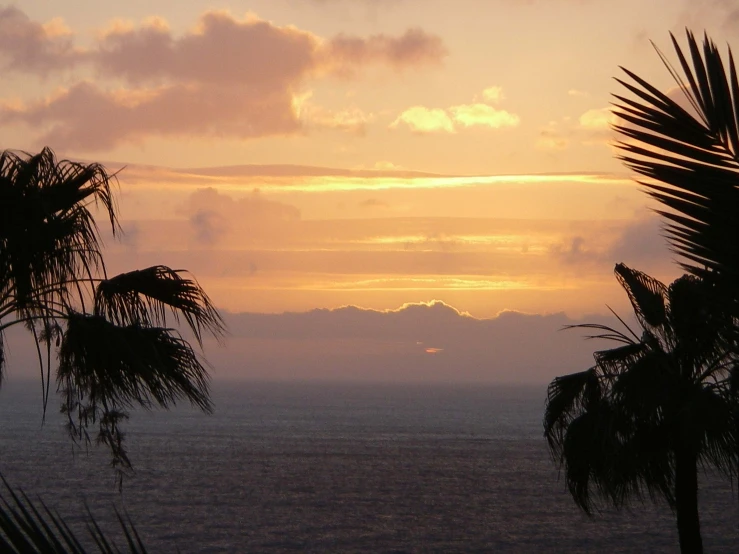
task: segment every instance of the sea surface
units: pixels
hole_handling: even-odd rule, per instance
[[[666,505],[636,504],[630,512],[606,511],[590,519],[576,509],[550,457],[542,433],[545,387],[441,386],[308,383],[214,383],[215,414],[205,415],[186,406],[172,411],[135,412],[127,426],[127,439],[135,469],[119,494],[104,450],[75,450],[66,435],[56,398],[52,398],[46,423],[41,427],[41,399],[39,382],[8,381],[0,391],[0,471],[10,483],[54,508],[84,534],[83,515],[86,502],[106,530],[117,537],[113,505],[130,515],[151,552],[222,552],[226,553],[331,552],[453,553],[458,552],[677,552],[677,538],[673,516]],[[709,475],[702,478],[701,515],[706,552],[739,552],[739,504],[730,484]]]

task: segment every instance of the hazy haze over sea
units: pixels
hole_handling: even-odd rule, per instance
[[[126,508],[152,552],[258,552],[669,552],[678,550],[673,518],[667,507],[635,506],[633,512],[586,518],[575,507],[549,457],[541,426],[546,388],[540,387],[217,382],[212,389],[216,410],[210,417],[185,407],[171,412],[136,412],[126,428],[135,475],[125,481],[122,495],[118,495],[103,450],[73,454],[53,397],[46,425],[41,429],[40,384],[35,381],[9,381],[0,392],[0,470],[8,480],[34,497],[38,495],[72,522],[80,523],[84,499],[109,530],[114,530],[112,504]],[[707,478],[700,493],[706,552],[735,552],[739,541],[737,493],[727,484]]]

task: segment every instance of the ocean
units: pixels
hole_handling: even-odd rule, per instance
[[[83,533],[85,502],[106,530],[117,536],[113,505],[128,512],[151,552],[266,553],[297,552],[453,553],[458,552],[677,552],[677,536],[673,517],[667,505],[637,504],[628,512],[605,511],[590,519],[576,508],[550,457],[541,431],[546,387],[215,382],[213,386],[215,413],[207,416],[186,406],[169,411],[136,411],[127,425],[129,451],[135,470],[119,495],[104,450],[74,450],[65,432],[56,397],[51,400],[46,423],[41,427],[40,382],[8,381],[0,391],[0,472],[33,498],[39,496]],[[739,513],[736,488],[712,475],[704,475],[700,498],[704,543],[707,552],[739,552]]]

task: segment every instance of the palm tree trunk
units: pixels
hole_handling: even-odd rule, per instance
[[[681,448],[676,451],[676,478],[675,489],[678,533],[679,537],[680,550],[682,554],[702,554],[703,550],[698,509],[698,481],[696,456],[688,449]]]

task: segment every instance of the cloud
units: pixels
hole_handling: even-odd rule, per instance
[[[8,124],[19,122],[45,130],[38,139],[45,144],[64,144],[66,148],[93,151],[105,150],[126,142],[138,142],[150,136],[171,137],[196,136],[246,139],[266,136],[294,134],[302,129],[292,97],[288,91],[278,89],[270,91],[202,86],[173,85],[142,91],[107,91],[90,82],[81,82],[46,99],[21,106],[6,106],[0,109],[0,122]]]
[[[442,39],[419,28],[408,29],[400,37],[378,34],[366,38],[342,34],[326,40],[312,33],[290,26],[279,26],[249,14],[241,20],[224,11],[209,11],[200,16],[197,26],[180,37],[173,36],[166,22],[153,19],[137,28],[125,27],[114,28],[103,35],[93,56],[96,65],[103,73],[116,77],[124,77],[135,84],[164,78],[197,83],[253,85],[263,87],[282,87],[295,85],[310,75],[329,73],[353,75],[360,69],[369,65],[386,65],[396,69],[439,64],[447,54]]]
[[[506,311],[490,319],[477,319],[440,301],[405,304],[398,309],[381,311],[348,306],[336,309],[322,309],[299,313],[267,314],[242,313],[225,315],[231,333],[227,352],[213,350],[212,361],[222,376],[248,378],[293,379],[325,379],[402,382],[440,382],[547,383],[557,375],[585,369],[592,364],[592,351],[605,343],[584,341],[577,331],[561,331],[563,326],[578,323],[562,314],[538,315]],[[609,318],[601,318],[600,322],[613,323]]]
[[[497,103],[501,101],[505,98],[502,87],[498,86],[492,86],[483,90],[483,98],[488,102],[493,103]]]
[[[94,82],[78,82],[48,98],[0,107],[0,122],[25,124],[37,130],[39,143],[64,143],[67,148],[88,151],[104,150],[127,142],[137,142],[149,137],[223,137],[243,140],[261,137],[304,133],[312,129],[332,129],[361,134],[373,116],[353,107],[331,110],[305,103],[307,83],[332,76],[351,77],[369,66],[383,66],[398,70],[438,64],[447,55],[442,39],[415,27],[397,36],[378,34],[366,38],[342,35],[327,39],[293,26],[278,26],[251,13],[240,19],[225,11],[208,11],[201,15],[194,27],[180,35],[174,35],[165,20],[156,17],[137,25],[118,23],[100,33],[96,43],[84,50],[73,47],[74,36],[57,23],[44,26],[32,21],[17,8],[5,8],[0,13],[0,50],[8,58],[8,69],[44,74],[51,70],[85,64],[102,77]]]
[[[401,166],[395,164],[389,161],[383,160],[384,161],[379,161],[374,164],[373,169],[380,171],[402,171],[406,169]]]
[[[582,97],[589,96],[589,94],[587,91],[583,91],[576,89],[569,89],[567,93],[569,96],[578,97]]]
[[[373,198],[369,198],[359,203],[359,207],[366,209],[385,209],[389,208],[389,204],[387,202],[377,199]]]
[[[53,71],[65,70],[84,58],[83,53],[74,47],[74,36],[59,18],[44,24],[33,21],[23,12],[14,6],[0,8],[0,54],[5,60],[4,70],[39,74],[44,76]]]
[[[496,129],[517,126],[520,122],[519,116],[504,110],[496,108],[484,103],[477,102],[470,104],[461,104],[444,109],[421,106],[414,106],[403,111],[390,125],[391,129],[397,128],[403,122],[413,133],[427,133],[438,132],[455,133],[457,125],[466,128],[476,126],[482,126]],[[488,102],[496,103],[504,98],[502,87],[494,86],[484,90],[483,95]]]
[[[668,260],[668,246],[663,231],[663,222],[659,217],[653,214],[641,217],[625,228],[619,238],[609,249],[607,254],[610,259],[639,267],[659,260],[664,261]]]
[[[311,33],[292,27],[280,27],[251,14],[240,20],[223,11],[210,11],[201,15],[196,26],[180,37],[173,36],[166,22],[158,19],[148,21],[138,27],[115,27],[100,38],[96,50],[91,54],[96,67],[105,75],[125,79],[134,84],[170,79],[177,82],[256,86],[268,89],[283,88],[294,85],[316,69],[320,39]]]
[[[568,237],[564,240],[551,246],[550,253],[561,261],[569,265],[600,264],[604,269],[615,263],[623,263],[646,271],[662,274],[672,263],[662,228],[662,220],[652,212],[645,213],[641,210],[634,219],[618,227],[613,234],[606,233],[585,235],[581,234]]]
[[[571,143],[576,142],[585,145],[610,145],[616,137],[611,125],[623,122],[612,107],[590,109],[584,112],[573,122],[570,117],[565,117],[558,121],[550,121],[545,127],[540,130],[536,143],[537,148],[547,150],[562,150],[568,147]],[[572,96],[573,91],[569,91]]]
[[[227,234],[235,235],[236,239],[244,244],[251,244],[284,232],[285,227],[300,221],[301,217],[300,211],[293,206],[265,198],[257,189],[244,198],[236,199],[220,193],[213,188],[204,188],[192,193],[178,211],[187,217],[197,244],[212,245],[221,240]]]
[[[448,52],[441,38],[426,32],[420,28],[411,28],[400,36],[396,37],[380,34],[364,38],[340,35],[330,40],[321,54],[329,67],[342,74],[352,74],[357,67],[375,63],[385,64],[398,69],[423,65],[438,65],[447,56]]]
[[[717,28],[731,36],[739,27],[739,6],[735,0],[691,0],[684,4],[683,10],[679,13],[676,23],[672,27],[673,33],[684,36],[685,29],[706,29]]]
[[[558,258],[568,264],[578,264],[603,261],[603,257],[600,252],[593,251],[586,246],[586,239],[582,236],[578,235],[570,238],[565,244],[557,244],[552,247],[552,253]],[[610,263],[608,260],[606,263]]]
[[[517,126],[520,122],[520,117],[505,110],[499,110],[485,104],[476,103],[474,104],[454,106],[449,109],[453,116],[455,122],[465,127],[478,126],[485,126],[497,129],[505,127],[512,127]]]
[[[390,128],[397,128],[401,123],[405,123],[413,132],[418,133],[444,132],[451,133],[455,132],[454,125],[450,117],[444,109],[431,109],[421,106],[415,106],[405,110],[391,123]]]
[[[356,106],[340,110],[332,110],[313,104],[310,100],[310,95],[306,95],[304,98],[297,102],[297,118],[308,128],[328,129],[346,131],[361,136],[365,134],[368,126],[375,118],[374,114],[365,112]]]
[[[538,148],[549,150],[561,150],[566,149],[569,145],[569,139],[561,133],[556,122],[551,122],[548,126],[541,130],[536,144]]]
[[[561,330],[567,325],[590,322],[620,325],[613,318],[604,316],[575,321],[564,314],[528,314],[506,310],[493,318],[476,319],[440,301],[406,304],[395,310],[370,310],[352,306],[295,313],[223,313],[229,334],[223,347],[216,346],[212,340],[206,338],[206,352],[214,380],[323,380],[377,382],[534,384],[544,386],[557,376],[586,369],[593,364],[593,350],[613,345],[602,341],[585,341],[580,330]],[[28,340],[13,341],[12,374],[17,377],[33,375],[35,352]]]
[[[582,114],[579,118],[579,123],[582,128],[594,131],[608,131],[613,124],[617,122],[617,117],[610,106],[605,108],[591,109]]]

